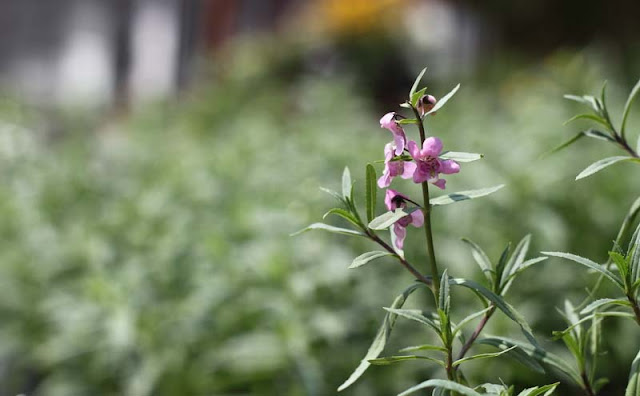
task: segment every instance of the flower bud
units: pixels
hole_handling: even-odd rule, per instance
[[[417,107],[419,112],[421,116],[423,116],[431,110],[435,105],[437,101],[435,97],[431,95],[424,95],[418,100]]]

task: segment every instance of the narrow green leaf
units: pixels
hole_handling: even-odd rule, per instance
[[[427,69],[426,67],[421,70],[421,71],[414,82],[411,89],[409,93],[409,98],[411,101],[411,99],[414,95]]]
[[[537,341],[533,335],[532,331],[522,315],[518,312],[500,296],[487,289],[476,282],[460,278],[450,278],[449,282],[453,285],[460,285],[474,290],[482,295],[490,301],[508,317],[519,325],[523,333],[529,340],[533,344],[537,345]]]
[[[455,87],[448,93],[439,100],[438,100],[433,108],[428,112],[424,115],[426,116],[436,112],[437,111],[445,105],[453,96],[458,90],[460,88],[460,84],[459,84]]]
[[[373,252],[368,252],[361,255],[355,258],[352,263],[348,268],[351,269],[359,267],[364,265],[376,259],[387,256],[391,256],[392,254],[388,252],[384,251],[371,251]]]
[[[579,114],[573,117],[566,121],[565,121],[563,125],[566,125],[574,121],[582,119],[590,120],[609,128],[607,121],[603,118],[595,114],[587,113],[583,114]]]
[[[381,326],[369,349],[360,364],[347,380],[338,388],[338,392],[347,388],[355,382],[367,369],[370,365],[369,360],[377,358],[384,348],[396,321],[396,315],[388,311]],[[417,288],[422,286],[422,284],[416,283],[405,289],[401,295],[397,296],[391,306],[393,309],[401,308],[410,294],[416,290]]]
[[[397,123],[401,125],[418,124],[419,121],[417,119],[413,118],[406,118],[408,119],[403,119],[396,121]]]
[[[471,249],[472,256],[481,269],[485,277],[488,279],[490,288],[493,288],[494,278],[495,271],[493,270],[492,265],[488,257],[485,252],[481,249],[479,245],[469,239],[463,238],[462,241],[469,245]]]
[[[609,256],[616,266],[620,275],[624,282],[629,274],[630,266],[629,268],[629,263],[626,257],[617,252],[608,252]]]
[[[419,100],[426,92],[427,88],[425,87],[417,91],[411,95],[410,100],[411,104],[415,107],[417,106]]]
[[[387,212],[375,218],[369,223],[368,227],[374,230],[382,230],[387,228],[402,218],[410,214],[419,208],[399,208],[393,211]]]
[[[624,285],[621,279],[601,265],[594,262],[586,258],[572,254],[568,253],[560,252],[540,252],[544,255],[557,257],[564,258],[570,260],[594,270],[600,273],[624,290]]]
[[[559,384],[559,382],[555,382],[557,383],[547,385],[540,387],[527,388],[518,394],[518,396],[550,396]]]
[[[403,317],[426,325],[432,328],[438,333],[442,332],[441,331],[439,322],[435,321],[432,317],[426,316],[424,311],[413,309],[402,309],[383,307],[386,311],[395,315]]]
[[[495,307],[491,305],[485,308],[480,311],[473,313],[467,316],[456,325],[451,333],[455,336],[459,331],[461,331],[464,326],[471,321],[481,316],[490,311],[495,309]]]
[[[515,345],[519,348],[514,350],[507,355],[528,366],[535,369],[535,364],[542,369],[541,366],[552,367],[561,372],[573,380],[577,384],[581,384],[582,380],[580,375],[575,368],[574,368],[561,358],[556,355],[546,351],[539,346],[535,346],[511,339],[503,337],[490,337],[478,340],[478,343],[489,345],[499,348],[509,348]],[[542,372],[543,370],[536,369],[536,371]]]
[[[604,132],[598,130],[592,129],[590,129],[582,132],[587,137],[588,137],[609,142],[615,142],[615,139],[610,135]]]
[[[463,191],[457,192],[437,197],[430,200],[430,204],[435,206],[442,205],[446,205],[466,200],[473,199],[489,195],[499,190],[504,187],[504,184],[482,189]]]
[[[622,299],[618,299],[605,298],[599,299],[594,301],[581,310],[579,314],[584,315],[590,313],[601,307],[609,305],[618,305],[630,307],[629,301]]]
[[[427,360],[438,364],[445,367],[445,362],[441,360],[426,356],[412,355],[407,355],[403,356],[392,356],[382,358],[372,359],[368,361],[373,365],[389,365],[394,363],[412,360]]]
[[[464,358],[455,361],[452,365],[454,367],[466,362],[474,360],[482,359],[491,358],[497,357],[514,349],[518,347],[517,346],[513,346],[511,347],[506,349],[502,351],[493,353],[487,353],[479,354]]]
[[[640,396],[640,351],[634,359],[631,366],[630,374],[628,383],[625,392],[625,396]]]
[[[497,290],[499,291],[500,282],[508,261],[509,254],[511,250],[511,242],[509,242],[503,251],[496,266],[495,273],[496,278],[495,285]]]
[[[377,178],[375,169],[372,164],[367,164],[366,169],[366,205],[367,221],[371,222],[375,216],[375,212],[377,197]]]
[[[616,156],[603,159],[595,162],[590,165],[579,174],[577,175],[575,180],[579,180],[589,176],[598,172],[607,167],[619,162],[624,161],[633,161],[634,159],[633,157],[625,156]]]
[[[350,222],[360,229],[361,225],[360,223],[359,225],[358,219],[350,212],[344,209],[338,208],[332,208],[323,215],[323,219],[325,219],[330,215],[336,215]]]
[[[573,333],[577,341],[581,339],[581,327],[576,324],[581,320],[576,313],[574,307],[568,299],[564,299],[564,308],[565,316],[570,325],[573,326]],[[576,353],[581,354],[581,350],[579,348]]]
[[[540,158],[545,158],[569,146],[577,141],[583,137],[586,136],[585,132],[579,132],[579,133],[575,135],[575,136],[563,143],[549,151],[541,155]]]
[[[401,393],[397,396],[404,396],[426,388],[437,387],[447,389],[458,393],[467,396],[482,396],[481,394],[472,389],[465,386],[452,381],[439,379],[432,379],[423,382],[417,385],[412,387]]]
[[[350,172],[348,167],[345,167],[342,177],[342,194],[345,200],[346,199],[350,199],[352,191],[352,184]]]
[[[449,159],[464,163],[471,162],[482,159],[485,155],[477,153],[459,152],[448,151],[438,156],[442,159]]]
[[[550,257],[536,257],[538,258],[534,258],[524,261],[526,262],[523,262],[519,269],[511,274],[508,279],[510,280],[515,278],[516,277],[521,273],[532,266],[536,264],[547,260]]]
[[[447,269],[445,269],[442,275],[440,286],[439,299],[440,299],[438,308],[443,311],[446,317],[450,316],[449,315],[450,307],[450,286],[448,280]]]
[[[621,131],[621,135],[624,139],[625,133],[625,129],[628,116],[630,112],[631,106],[636,97],[640,91],[640,79],[633,88],[629,95],[624,107],[622,121],[620,131]]]
[[[513,280],[514,279],[509,279],[510,275],[511,275],[520,268],[524,261],[530,245],[531,235],[526,235],[518,244],[511,255],[510,259],[506,263],[504,270],[501,275],[500,286],[501,294],[505,294],[509,288]]]
[[[555,339],[559,339],[563,337],[570,332],[575,328],[581,324],[587,321],[592,320],[594,316],[598,318],[613,317],[620,317],[635,320],[635,315],[626,312],[610,311],[607,312],[596,312],[586,316],[582,318],[564,330],[560,331],[554,331],[553,334]]]
[[[434,345],[426,344],[423,345],[413,346],[403,348],[398,351],[401,352],[413,352],[425,350],[432,350],[444,353],[447,353],[447,349],[443,347]]]
[[[640,277],[640,223],[638,226],[635,231],[629,243],[628,251],[627,255],[629,256],[631,277],[630,278],[632,284],[638,281]],[[640,202],[639,198],[636,202]]]
[[[332,226],[322,223],[313,223],[305,228],[294,233],[290,234],[290,236],[295,236],[307,231],[312,230],[324,230],[329,232],[348,235],[361,236],[365,236],[365,234],[361,232],[354,230],[337,227]]]
[[[579,96],[573,95],[564,95],[564,98],[585,104],[590,105],[594,111],[599,112],[599,107],[598,105],[595,97],[588,95]]]
[[[331,195],[335,198],[342,203],[346,205],[346,202],[344,198],[338,193],[337,192],[327,188],[321,187],[320,186],[320,190],[326,193]]]
[[[399,104],[399,106],[404,108],[411,109],[412,107],[410,103],[409,102],[406,102]]]

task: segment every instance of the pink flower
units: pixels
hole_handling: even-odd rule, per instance
[[[403,249],[403,245],[406,234],[406,227],[411,224],[415,227],[421,227],[424,222],[424,216],[422,210],[418,209],[397,221],[393,226],[393,231],[396,236],[395,244],[398,249]],[[385,196],[385,203],[388,210],[393,211],[396,209],[406,207],[406,203],[409,198],[402,194],[392,189],[387,189]]]
[[[416,169],[415,163],[402,161],[403,160],[392,161],[394,154],[394,147],[392,143],[389,143],[385,145],[384,153],[385,151],[385,167],[382,175],[378,180],[378,186],[381,188],[385,188],[389,186],[393,178],[393,177],[400,176],[404,179],[408,179],[412,177]]]
[[[437,101],[435,97],[431,95],[423,95],[419,100],[417,104],[417,108],[418,110],[420,115],[423,116],[432,109],[435,105]]]
[[[442,142],[437,137],[429,137],[424,141],[422,150],[420,150],[416,142],[412,141],[408,142],[408,149],[411,155],[416,162],[417,168],[413,175],[413,181],[416,183],[421,183],[426,181],[435,185],[444,190],[446,181],[439,178],[439,174],[451,174],[458,173],[460,169],[459,164],[452,160],[442,160],[438,157],[442,149]]]
[[[404,150],[406,143],[406,136],[404,131],[402,127],[397,123],[396,118],[396,112],[389,112],[383,116],[380,120],[380,124],[382,128],[388,129],[393,135],[394,140],[396,148],[395,149],[395,154],[400,155]]]

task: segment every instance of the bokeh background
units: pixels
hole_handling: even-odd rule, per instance
[[[379,117],[402,102],[420,68],[428,66],[425,82],[438,98],[460,81],[462,89],[429,124],[429,132],[442,138],[447,149],[484,153],[485,160],[463,166],[461,174],[447,178],[453,191],[507,183],[507,188],[487,198],[440,209],[434,215],[438,259],[456,277],[482,278],[460,236],[475,240],[496,260],[506,243],[533,234],[532,257],[540,250],[566,250],[603,262],[625,212],[639,193],[637,166],[620,164],[578,183],[573,177],[592,161],[616,153],[613,149],[584,140],[562,153],[541,159],[540,155],[589,124],[563,125],[580,107],[561,98],[564,93],[597,93],[606,79],[615,121],[628,92],[640,75],[640,3],[634,1],[378,0],[0,0],[0,395],[332,395],[363,357],[391,300],[413,279],[390,260],[347,271],[352,258],[374,247],[369,242],[317,232],[290,238],[289,234],[317,220],[334,202],[317,187],[338,188],[343,166],[349,165],[361,195],[365,163],[381,159],[389,134],[378,126]],[[548,349],[565,354],[550,334],[564,325],[556,310],[566,297],[577,305],[595,278],[572,264],[551,259],[520,277],[509,296]],[[602,373],[612,379],[601,395],[622,395],[630,362],[640,345],[635,325],[607,321]],[[443,373],[431,365],[410,362],[391,367],[372,367],[345,395],[390,395]],[[554,381],[503,358],[466,366],[470,381],[515,384],[520,388]],[[400,320],[386,352],[434,339],[423,329]],[[460,317],[479,307],[469,292],[456,290],[453,303]],[[514,324],[497,314],[486,333],[521,337]],[[409,232],[407,256],[420,264],[425,260],[420,233]],[[397,181],[395,187],[412,194],[416,187]],[[632,133],[640,126],[636,110],[631,119]],[[579,394],[566,386],[558,394]],[[428,297],[417,292],[413,305]]]

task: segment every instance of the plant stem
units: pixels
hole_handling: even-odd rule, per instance
[[[635,319],[636,321],[640,326],[640,306],[638,305],[638,301],[633,295],[629,294],[627,294],[627,298],[629,301],[631,305],[633,311],[635,315]]]
[[[621,146],[621,148],[628,152],[632,157],[636,158],[640,158],[640,157],[636,151],[632,148],[631,148],[626,139],[622,137],[618,134],[616,134],[615,138],[617,143]]]
[[[417,280],[431,287],[433,282],[428,278],[422,274],[411,264],[405,259],[396,253],[394,249],[388,244],[383,240],[379,238],[376,234],[367,229],[366,228],[365,232],[370,239],[377,243],[390,253],[392,253],[409,272],[416,277]]]
[[[592,388],[586,372],[583,371],[581,374],[581,377],[583,381],[583,391],[584,389],[586,395],[589,396],[595,396],[595,394]]]
[[[423,206],[422,210],[424,215],[424,224],[425,236],[427,244],[427,253],[430,267],[430,271],[433,281],[432,288],[436,303],[437,308],[439,301],[440,278],[439,276],[435,254],[431,223],[431,206],[430,202],[428,185],[427,181],[422,183],[423,201]],[[418,127],[420,135],[420,145],[422,146],[426,138],[426,135],[424,127],[424,122],[417,109],[413,106],[411,106],[413,112],[418,122]]]
[[[486,312],[481,321],[476,328],[473,333],[467,341],[463,346],[458,355],[458,360],[463,358],[480,334],[484,328],[495,311],[495,305],[490,310]]]

